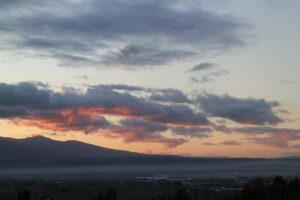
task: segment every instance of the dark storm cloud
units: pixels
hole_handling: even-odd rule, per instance
[[[165,64],[194,55],[227,50],[244,44],[242,33],[246,26],[235,18],[228,16],[221,16],[201,9],[201,3],[189,1],[153,0],[104,0],[100,1],[94,0],[85,1],[57,0],[51,1],[29,0],[27,1],[1,1],[0,16],[0,32],[6,36],[1,38],[1,46],[7,47],[23,53],[28,52],[38,56],[54,58],[60,61],[61,65],[72,66],[98,66],[106,64],[111,67],[123,66],[131,68],[141,68],[148,66]]]
[[[243,99],[232,97],[228,95],[219,96],[212,94],[208,94],[200,95],[197,99],[198,104],[199,102],[199,107],[207,113],[212,116],[225,118],[239,123],[246,124],[257,124],[261,125],[266,124],[276,124],[282,122],[283,120],[279,118],[273,110],[273,108],[279,106],[279,103],[274,101],[270,102],[263,99],[255,99],[251,98]]]
[[[193,72],[207,70],[211,69],[217,66],[215,65],[217,64],[211,63],[201,63],[197,65],[196,65],[192,68],[187,71],[189,72]]]

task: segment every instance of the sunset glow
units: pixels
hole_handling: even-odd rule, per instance
[[[299,79],[300,69],[299,53],[300,45],[300,34],[299,17],[300,1],[280,1],[258,0],[242,2],[237,0],[231,0],[224,2],[212,0],[162,1],[154,0],[136,1],[102,0],[79,1],[67,0],[62,3],[58,0],[37,3],[18,1],[0,3],[0,137],[24,138],[39,135],[62,141],[77,140],[104,147],[143,153],[214,157],[267,157],[300,156],[300,83]]]

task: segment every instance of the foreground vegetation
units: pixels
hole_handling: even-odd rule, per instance
[[[300,200],[300,182],[298,178],[293,179],[289,181],[280,176],[276,176],[271,183],[263,178],[257,178],[248,182],[243,188],[243,189],[231,196],[227,197],[216,197],[218,198],[210,197],[206,197],[207,200],[219,199],[230,200]],[[198,200],[198,193],[196,189],[193,196],[187,189],[183,188],[178,188],[175,192],[158,196],[158,197],[154,199],[163,200],[194,200],[192,199]]]
[[[293,179],[289,181],[280,176],[278,176],[274,178],[274,179],[271,183],[266,180],[267,179],[261,178],[257,178],[247,183],[240,192],[236,193],[234,197],[228,198],[226,199],[229,200],[300,200],[300,182],[298,178]]]
[[[280,176],[276,176],[273,180],[262,178],[256,178],[243,185],[243,189],[227,191],[225,189],[217,191],[209,188],[204,189],[195,185],[185,185],[185,184],[174,186],[170,186],[160,185],[156,183],[152,185],[142,185],[134,183],[131,184],[127,183],[122,186],[112,187],[101,187],[98,191],[94,191],[97,187],[92,188],[90,185],[86,185],[83,183],[79,183],[81,187],[85,187],[90,188],[92,192],[80,197],[78,191],[72,186],[64,189],[69,192],[70,196],[59,196],[39,195],[33,194],[35,189],[15,189],[16,195],[15,197],[4,198],[2,199],[21,200],[76,200],[74,199],[99,200],[152,200],[300,200],[300,182],[298,178],[290,179],[286,179]],[[64,191],[57,191],[57,193],[64,193]]]

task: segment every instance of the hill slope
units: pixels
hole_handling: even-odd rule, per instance
[[[74,166],[78,165],[82,166],[101,165],[113,165],[118,166],[123,164],[136,165],[171,165],[177,166],[181,165],[198,166],[195,168],[205,168],[206,170],[215,169],[229,170],[250,168],[254,169],[258,168],[262,169],[281,168],[288,170],[296,169],[300,164],[299,158],[291,157],[275,159],[252,158],[215,158],[187,157],[164,155],[154,155],[142,154],[105,148],[77,141],[57,141],[41,136],[37,136],[35,137],[22,139],[4,138],[0,138],[0,168],[10,166],[10,167],[35,166]],[[296,168],[294,164],[298,165]]]
[[[56,141],[45,137],[39,136],[23,139],[3,138],[0,137],[0,164],[7,163],[22,163],[31,162],[35,163],[50,162],[58,161],[62,162],[71,161],[77,161],[85,159],[95,160],[104,159],[112,159],[130,157],[138,157],[144,155],[142,154],[134,153],[126,151],[115,150],[107,148],[100,147],[76,141]]]

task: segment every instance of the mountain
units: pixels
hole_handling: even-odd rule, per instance
[[[109,159],[130,158],[134,157],[138,157],[145,156],[142,154],[125,151],[111,149],[97,146],[77,141],[58,141],[54,140],[41,136],[36,136],[29,138],[21,139],[17,139],[0,137],[0,164],[14,164],[45,163],[50,163],[85,162],[90,162],[98,160]]]
[[[124,165],[145,165],[149,166],[153,165],[180,166],[184,165],[195,166],[208,169],[222,168],[227,170],[251,168],[254,169],[265,169],[272,168],[295,169],[300,167],[300,159],[292,157],[274,159],[254,158],[217,158],[185,157],[165,155],[151,155],[111,149],[97,146],[77,141],[57,141],[41,136],[34,137],[21,139],[8,138],[0,137],[0,167],[30,167],[47,166],[45,167],[70,166],[113,165],[115,166]]]

